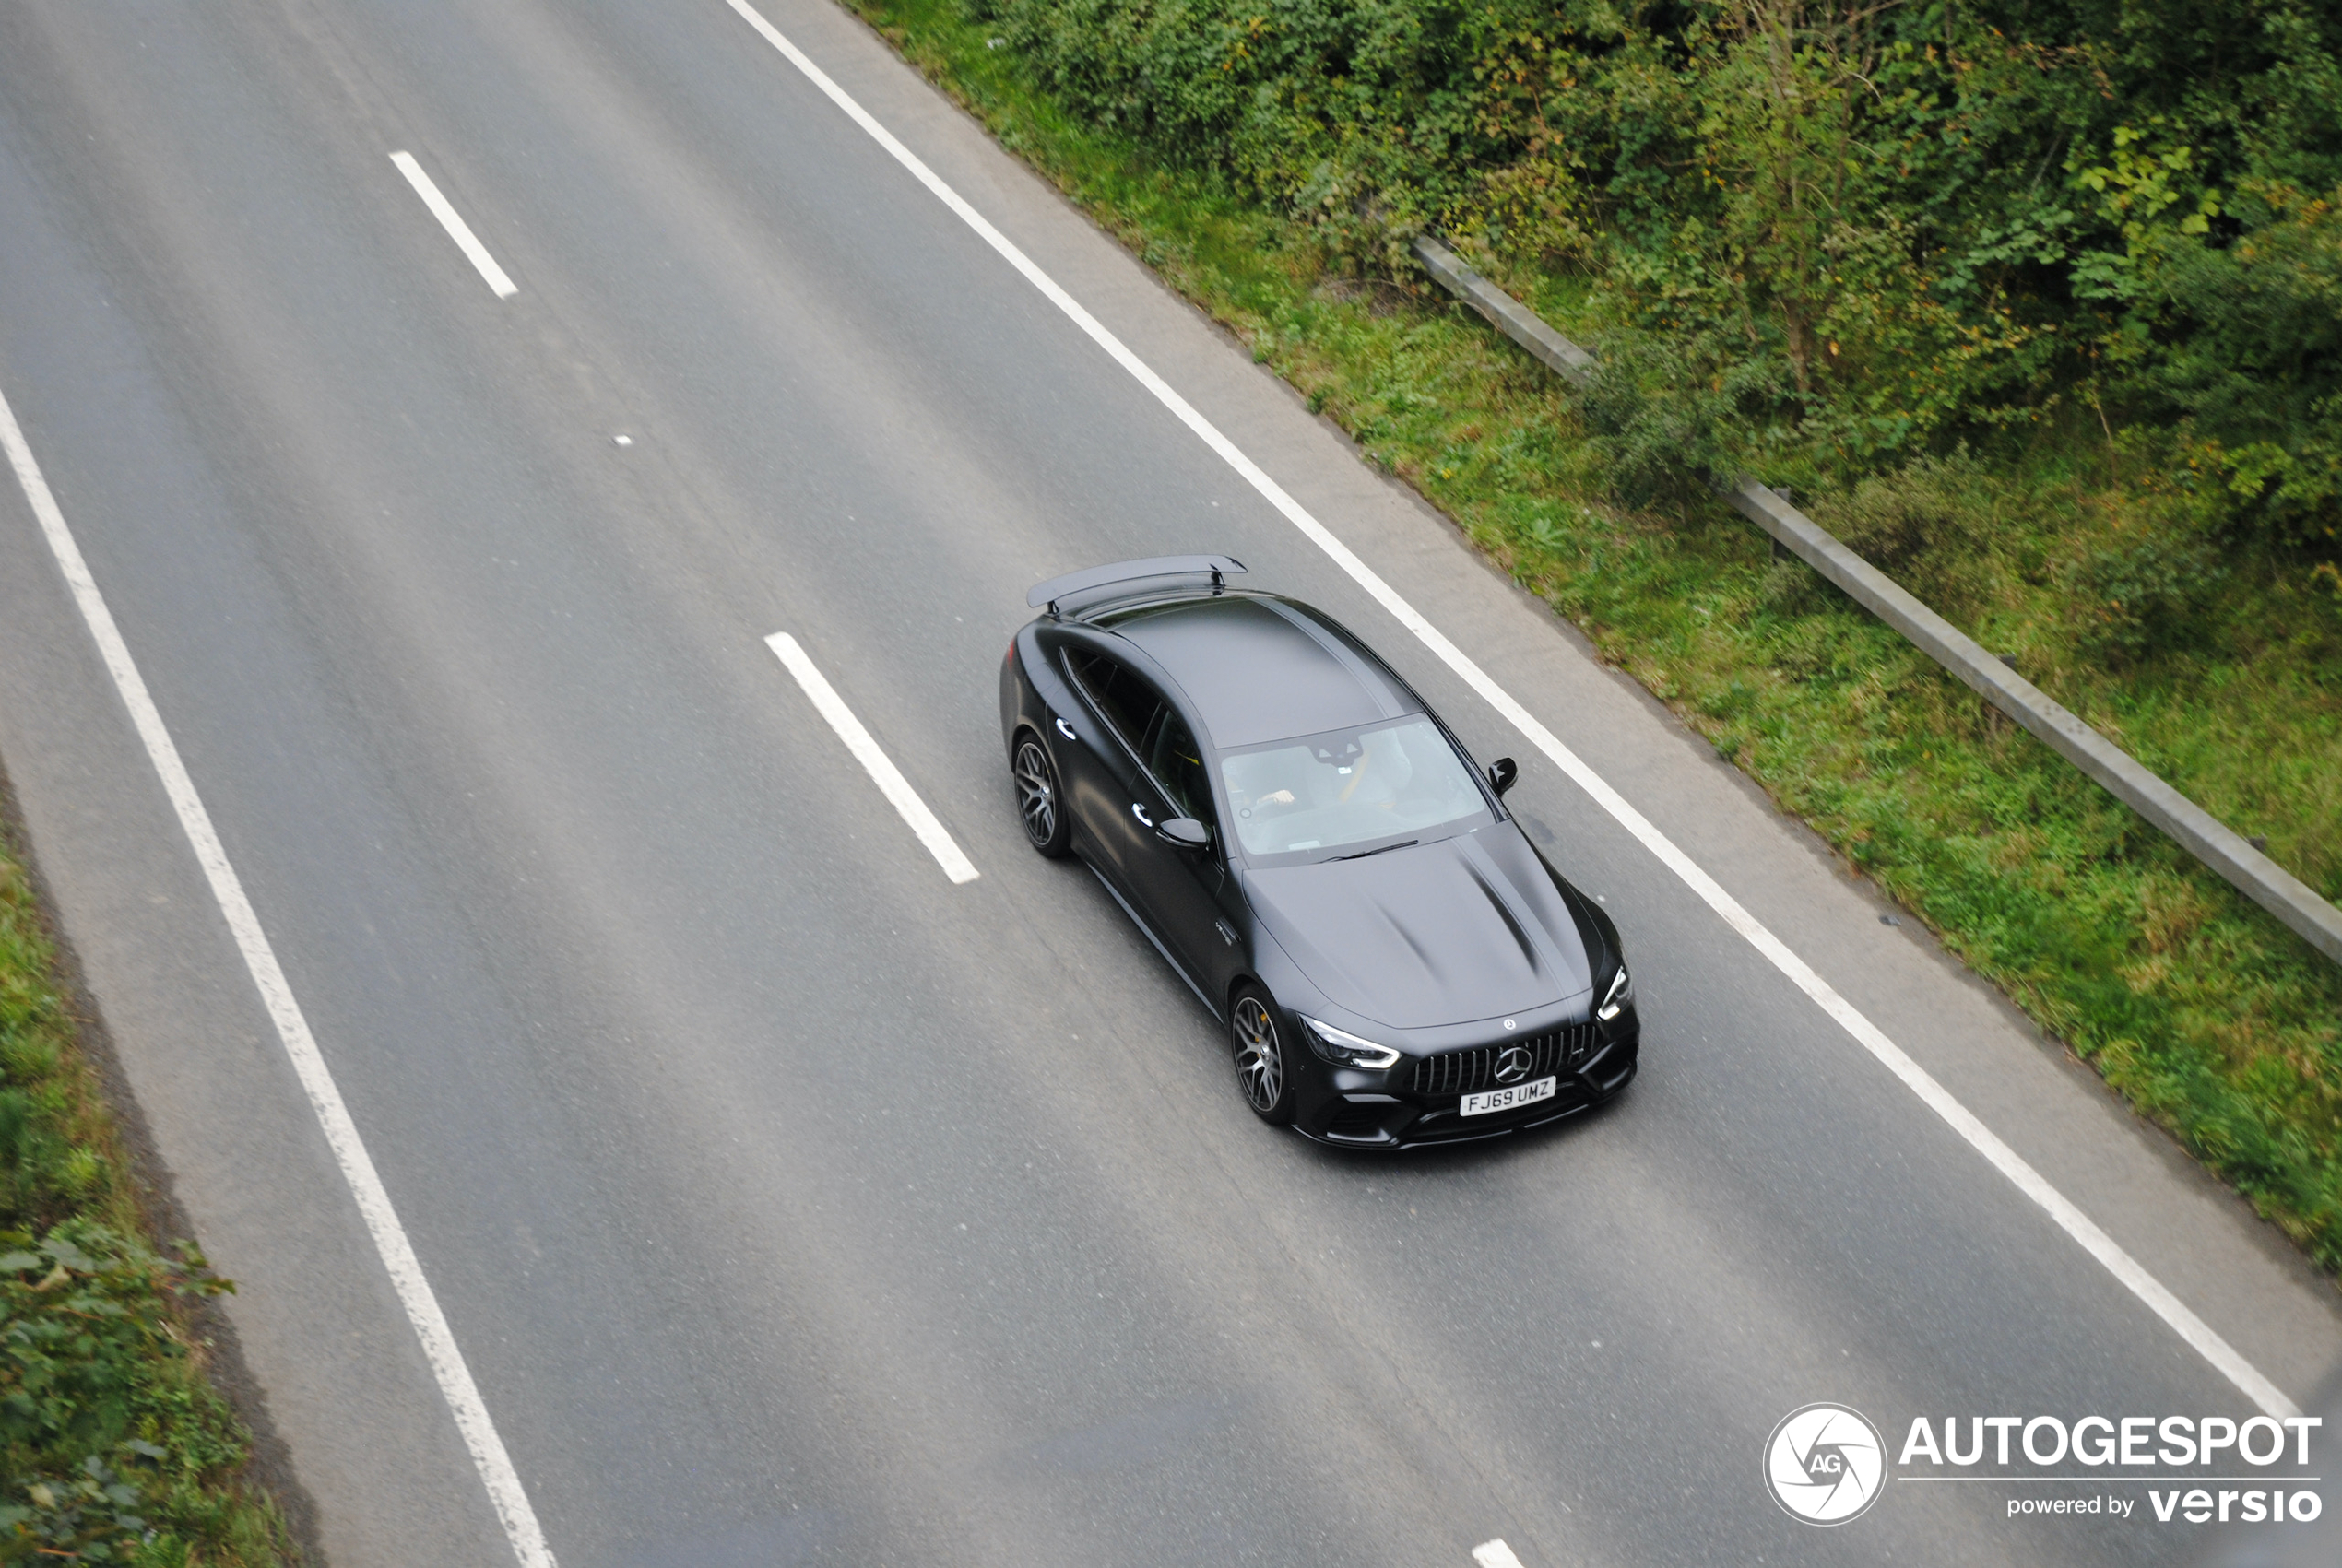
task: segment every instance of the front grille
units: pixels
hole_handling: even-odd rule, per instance
[[[1497,1087],[1495,1071],[1498,1054],[1515,1044],[1529,1049],[1532,1060],[1529,1070],[1510,1082],[1527,1082],[1581,1066],[1596,1043],[1596,1027],[1591,1022],[1566,1026],[1557,1031],[1494,1045],[1458,1050],[1416,1059],[1412,1090],[1420,1096],[1440,1096],[1473,1093]]]

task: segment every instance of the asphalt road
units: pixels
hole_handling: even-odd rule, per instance
[[[275,946],[559,1562],[572,1568],[835,1562],[1462,1564],[1501,1537],[1527,1565],[2141,1562],[2196,1550],[2204,1532],[2100,1518],[2009,1521],[2018,1486],[1898,1484],[1857,1523],[1812,1528],[1766,1493],[1758,1452],[1774,1422],[1816,1400],[1855,1406],[1898,1442],[1918,1414],[2253,1414],[2249,1401],[1558,771],[721,0],[14,0],[0,9],[0,381]],[[1008,791],[994,679],[1025,587],[1058,572],[1132,555],[1226,549],[1381,648],[1486,758],[1520,757],[1515,802],[1547,852],[1607,903],[1626,936],[1646,1020],[1643,1078],[1615,1108],[1550,1137],[1385,1161],[1340,1157],[1258,1126],[1210,1020],[1080,867],[1023,846]],[[820,0],[771,0],[763,11],[946,180],[2292,1399],[2342,1359],[2330,1286],[1032,176]],[[0,757],[172,1197],[223,1268],[264,1430],[296,1483],[305,1527],[337,1565],[513,1561],[503,1530],[254,988],[23,497],[0,493]],[[968,855],[973,882],[940,871],[764,645],[798,639]],[[517,287],[500,298],[392,164],[410,151]]]

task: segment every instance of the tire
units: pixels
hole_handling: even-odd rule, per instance
[[[1230,1014],[1233,1059],[1240,1091],[1256,1114],[1272,1125],[1286,1125],[1294,1118],[1296,1097],[1292,1070],[1293,1065],[1277,1008],[1266,992],[1254,984],[1239,989]]]
[[[1020,814],[1029,842],[1041,855],[1054,860],[1070,854],[1070,820],[1054,767],[1041,740],[1031,730],[1021,730],[1012,748],[1011,775],[1017,793]]]

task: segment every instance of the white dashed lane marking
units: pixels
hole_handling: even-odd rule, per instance
[[[792,636],[778,632],[764,639],[810,701],[954,884],[975,881],[980,873]]]
[[[516,295],[517,288],[411,154],[402,150],[391,153],[389,158],[500,300]]]

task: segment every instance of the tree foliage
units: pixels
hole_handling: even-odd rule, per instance
[[[1581,0],[966,0],[1062,102],[1309,222],[1354,266],[1404,276],[1406,242],[1427,228],[1484,246],[1501,266],[1579,284],[1582,321],[1612,364],[1590,413],[1628,491],[1674,483],[1688,464],[1833,484],[2080,408],[2111,438],[2118,423],[2171,432],[2174,472],[2223,513],[2295,545],[2334,538],[2342,503],[2342,10],[2329,0],[2212,0],[2184,7],[2121,0],[1718,0],[1638,5]]]

